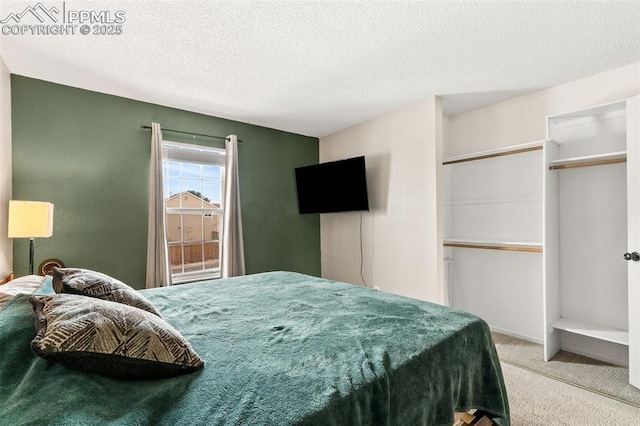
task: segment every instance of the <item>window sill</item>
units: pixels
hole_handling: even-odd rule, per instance
[[[217,268],[210,270],[198,271],[172,275],[172,284],[184,284],[197,281],[206,280],[217,279],[221,277],[221,272],[219,268]]]

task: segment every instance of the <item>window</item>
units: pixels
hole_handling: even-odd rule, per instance
[[[222,236],[222,193],[224,174],[225,151],[221,149],[164,141],[163,146],[163,173],[169,259],[173,282],[177,283],[206,278],[216,278],[220,276],[220,253]]]

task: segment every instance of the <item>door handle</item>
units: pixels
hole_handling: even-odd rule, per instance
[[[628,261],[631,260],[636,261],[640,261],[640,253],[636,252],[631,252],[633,253],[625,253],[624,255],[624,259]]]

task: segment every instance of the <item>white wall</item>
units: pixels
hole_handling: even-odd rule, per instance
[[[11,197],[12,192],[11,145],[11,107],[10,76],[9,72],[1,56],[0,57],[0,275],[5,272],[12,271],[12,240],[7,238],[8,201]]]
[[[443,149],[444,157],[503,147],[540,140],[546,137],[546,116],[571,111],[624,99],[640,93],[640,63],[627,66],[544,90],[452,117],[448,121],[447,137]]]
[[[371,210],[362,214],[363,275],[369,287],[378,286],[381,290],[419,299],[439,302],[443,301],[442,274],[442,235],[440,189],[442,136],[443,128],[440,98],[434,97],[417,104],[354,126],[320,139],[320,162],[330,161],[364,155],[367,168],[367,180]],[[360,212],[325,214],[321,215],[321,256],[323,277],[361,285]]]

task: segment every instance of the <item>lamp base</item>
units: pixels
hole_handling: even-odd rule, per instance
[[[35,240],[34,238],[30,238],[30,248],[29,267],[29,275],[33,275],[34,273],[34,244]]]

